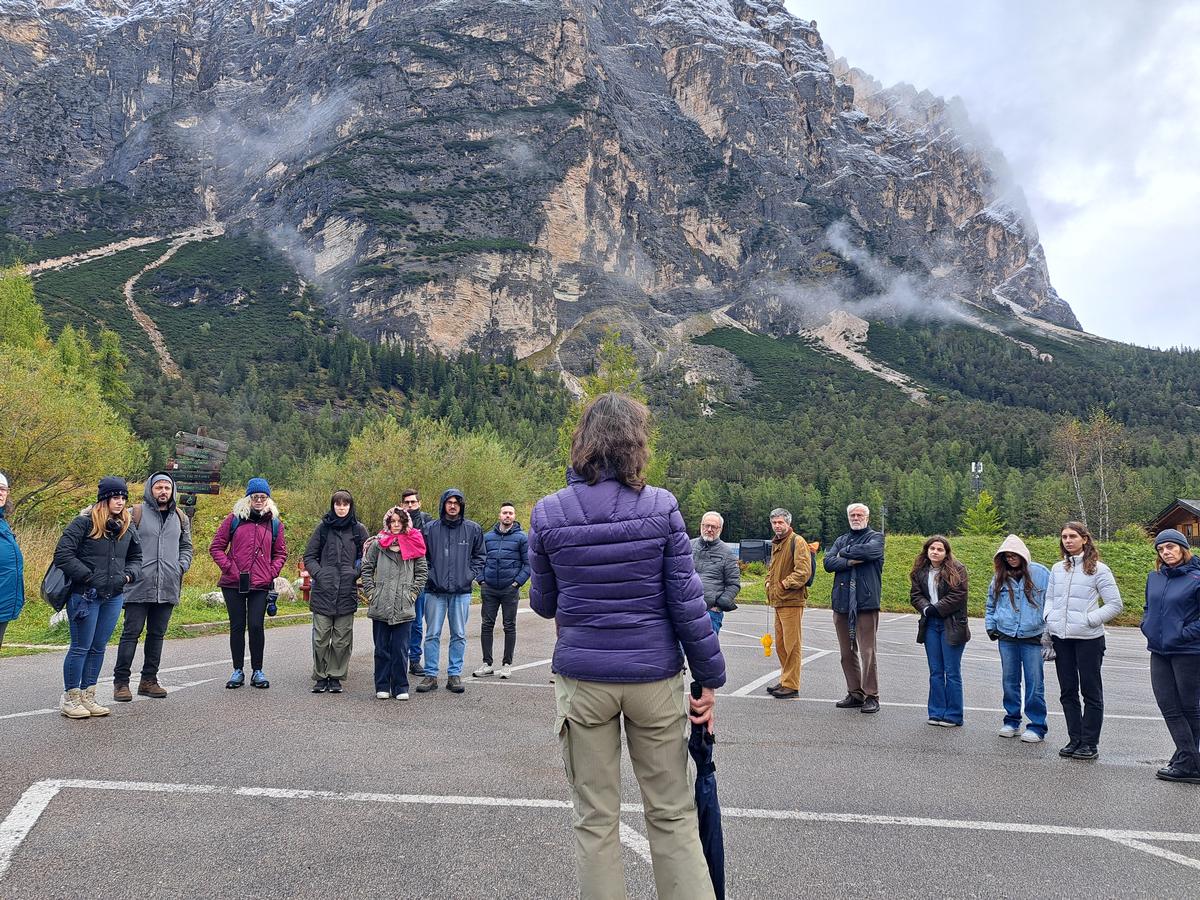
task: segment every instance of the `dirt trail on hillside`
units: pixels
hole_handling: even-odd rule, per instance
[[[182,379],[182,372],[171,356],[164,339],[153,319],[140,308],[134,299],[134,288],[139,279],[148,272],[166,263],[180,248],[189,243],[217,237],[224,233],[224,224],[217,222],[211,222],[166,236],[134,237],[83,252],[40,262],[25,267],[26,273],[31,276],[45,272],[74,267],[127,250],[166,240],[171,241],[165,252],[126,281],[122,289],[125,303],[134,319],[143,330],[155,351],[162,371],[169,378]]]

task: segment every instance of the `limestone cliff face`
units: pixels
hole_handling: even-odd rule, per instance
[[[205,0],[0,1],[7,52],[0,60],[0,201],[8,229],[28,239],[63,230],[166,231],[210,218],[257,228],[281,245],[360,332],[389,340],[420,340],[446,350],[514,348],[523,356],[551,347],[568,366],[593,329],[617,321],[652,354],[675,324],[718,309],[756,327],[794,331],[788,310],[810,293],[835,284],[842,295],[865,290],[859,264],[829,243],[834,224],[881,265],[920,276],[929,291],[1004,310],[1010,302],[1068,328],[1079,324],[1050,284],[1038,238],[1004,184],[998,153],[974,139],[961,111],[927,95],[882,90],[865,76],[829,59],[818,31],[774,2],[755,0]]]

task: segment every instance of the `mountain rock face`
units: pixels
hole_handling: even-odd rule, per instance
[[[828,54],[816,29],[769,0],[111,0],[0,0],[0,211],[6,230],[25,239],[101,227],[119,233],[166,233],[213,219],[268,235],[359,332],[385,340],[420,341],[445,349],[513,350],[573,368],[587,357],[596,331],[615,324],[647,354],[659,352],[672,330],[702,314],[778,333],[801,330],[835,306],[882,293],[879,277],[916,286],[918,295],[1010,315],[1012,306],[1069,329],[1080,325],[1050,284],[1041,247],[996,151],[974,132],[959,106],[901,87],[886,90]]]

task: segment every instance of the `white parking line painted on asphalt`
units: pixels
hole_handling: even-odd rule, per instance
[[[261,787],[71,779],[51,779],[31,784],[0,825],[0,879],[7,871],[14,855],[55,796],[65,789],[144,793],[224,795],[287,800],[323,800],[345,803],[375,803],[557,809],[571,809],[571,802],[553,799],[389,794]],[[1092,838],[1102,839],[1185,866],[1200,869],[1200,860],[1154,846],[1151,842],[1200,844],[1200,834],[1193,833],[1099,828],[1027,823],[942,819],[902,816],[724,807],[722,818],[924,828]],[[649,863],[649,845],[643,835],[621,822],[621,841]],[[644,813],[641,804],[621,804],[621,813]]]
[[[905,614],[901,614],[891,618],[883,619],[880,624],[884,625],[888,625],[908,619],[913,618],[915,614],[913,613],[907,613]]]
[[[758,688],[780,675],[780,670],[774,670],[742,687],[735,691],[725,694],[718,694],[720,696],[745,697]],[[832,653],[832,650],[820,650],[801,659],[801,668],[805,664]]]
[[[723,627],[720,634],[732,634],[741,637],[752,639],[757,641],[761,641],[762,634],[751,634],[738,631],[727,627]]]
[[[53,707],[0,715],[0,721],[21,718],[59,713],[59,708]],[[209,678],[176,685],[163,685],[169,694],[183,689],[209,683],[218,679]],[[134,702],[150,699],[135,693],[133,698]],[[116,702],[111,700],[111,691],[100,698],[106,702]],[[182,668],[195,668],[199,666],[181,667]],[[111,679],[108,680],[111,685]]]
[[[510,671],[518,671],[543,666],[552,663],[552,658],[549,658],[527,663],[517,666],[512,666]]]

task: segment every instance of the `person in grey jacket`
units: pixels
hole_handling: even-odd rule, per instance
[[[870,510],[864,503],[852,503],[846,508],[850,531],[839,536],[825,554],[823,564],[826,571],[834,574],[832,601],[834,623],[839,642],[841,663],[848,690],[847,696],[835,704],[838,708],[859,708],[862,713],[875,713],[879,711],[876,641],[880,610],[882,573],[884,554],[884,536],[869,527]]]
[[[127,590],[124,608],[124,622],[113,673],[114,701],[127,702],[133,699],[129,684],[133,659],[143,629],[146,633],[143,664],[137,691],[139,695],[160,699],[168,696],[157,680],[163,643],[171,615],[181,596],[182,578],[192,565],[193,549],[190,521],[178,506],[175,482],[167,472],[155,472],[145,481],[143,502],[132,507],[131,516],[142,550],[142,578]]]
[[[368,615],[371,619],[374,643],[374,674],[377,699],[395,698],[403,701],[409,699],[408,660],[411,627],[415,619],[416,601],[424,589],[428,572],[428,565],[425,557],[426,547],[421,532],[411,526],[408,513],[400,507],[392,507],[385,516],[383,531],[368,541],[362,571],[362,584],[369,601]]]
[[[1070,741],[1060,750],[1060,756],[1084,760],[1096,759],[1103,718],[1103,690],[1101,670],[1105,648],[1105,624],[1121,613],[1123,602],[1111,570],[1101,561],[1090,532],[1082,522],[1070,521],[1061,528],[1060,549],[1063,558],[1051,570],[1044,609],[1046,628],[1043,634],[1043,647],[1053,650],[1060,690],[1060,696]],[[1081,712],[1080,693],[1084,700]]]
[[[703,586],[705,600],[714,631],[719,633],[723,623],[724,613],[736,609],[735,598],[741,589],[740,572],[736,554],[732,547],[720,540],[724,520],[720,514],[714,511],[708,511],[701,517],[700,536],[691,541],[694,566]]]

